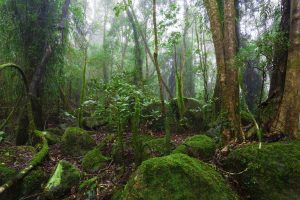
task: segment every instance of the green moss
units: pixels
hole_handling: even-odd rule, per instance
[[[23,179],[21,187],[21,195],[23,196],[27,196],[34,193],[42,190],[42,185],[46,180],[46,175],[43,170],[39,169],[31,171],[24,179]]]
[[[239,189],[241,192],[241,196],[245,197],[245,199],[270,200],[294,200],[299,199],[300,193],[300,189],[299,185],[300,181],[300,143],[299,139],[294,141],[286,141],[267,144],[263,145],[261,150],[258,149],[258,144],[252,144],[234,151],[230,153],[226,160],[224,162],[225,170],[229,171],[238,172],[244,171],[244,172],[233,177],[238,183]]]
[[[222,176],[207,164],[192,158],[184,154],[174,154],[164,157],[151,159],[142,163],[125,187],[123,195],[123,199],[132,200],[130,199],[165,200],[180,200],[184,199],[195,200],[230,200],[237,199],[235,195],[226,183]]]
[[[110,159],[102,155],[101,151],[97,148],[95,148],[87,153],[84,157],[83,162],[82,160],[82,165],[84,170],[90,172],[96,172],[100,169],[105,166],[106,162]]]
[[[147,159],[151,157],[163,156],[165,154],[166,148],[166,143],[165,138],[158,138],[150,140],[149,140],[145,142],[144,147],[144,158]]]
[[[48,131],[45,131],[43,132],[44,136],[47,140],[50,145],[59,143],[61,139],[60,136],[57,135],[53,133]]]
[[[11,178],[15,176],[13,175],[16,175],[16,173],[15,169],[10,168],[0,163],[0,185],[4,184],[6,182]]]
[[[62,149],[65,154],[67,154],[75,156],[80,156],[84,155],[87,151],[92,150],[96,145],[95,141],[93,139],[90,134],[89,134],[85,131],[79,128],[73,127],[71,128],[67,128],[62,138]]]
[[[205,135],[196,135],[194,136],[186,139],[186,140],[183,144],[178,146],[173,152],[174,153],[183,153],[193,157],[198,158],[202,160],[211,160],[215,152],[216,146],[214,140],[209,137]]]
[[[46,129],[46,131],[58,136],[62,136],[64,132],[62,129],[58,128],[50,128]]]
[[[75,186],[79,185],[80,177],[80,172],[78,169],[68,162],[61,160],[57,165],[51,177],[46,185],[45,189],[45,194],[46,198],[51,199],[57,199],[65,194],[70,191],[71,188]]]

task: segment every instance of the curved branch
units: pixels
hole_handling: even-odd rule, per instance
[[[16,69],[18,71],[22,78],[23,82],[25,86],[26,92],[28,95],[29,91],[29,87],[27,79],[25,73],[20,66],[17,65],[13,63],[8,63],[6,64],[0,65],[0,72],[5,69],[9,68]]]

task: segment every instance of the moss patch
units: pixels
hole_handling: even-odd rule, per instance
[[[110,159],[102,155],[101,151],[97,148],[95,148],[87,153],[84,157],[83,162],[82,160],[82,165],[84,170],[90,172],[96,172],[103,167],[104,167],[107,161],[110,160]]]
[[[62,196],[66,193],[70,191],[71,188],[78,185],[80,181],[80,172],[78,169],[68,162],[61,160],[57,165],[55,169],[44,190],[45,190],[45,194],[47,198],[52,199],[56,199]]]
[[[71,127],[73,128],[67,128],[63,136],[62,137],[62,149],[65,154],[67,154],[75,156],[80,156],[84,155],[87,151],[91,150],[96,146],[96,142],[93,139],[90,134],[83,130],[79,128]]]
[[[209,137],[205,135],[196,135],[194,136],[186,139],[186,140],[183,144],[178,146],[173,152],[174,153],[183,153],[193,157],[198,158],[202,160],[211,160],[215,152],[216,146],[214,140]]]
[[[222,176],[212,168],[206,164],[190,157],[184,154],[173,154],[169,156],[158,158],[153,158],[142,163],[125,187],[123,195],[123,199],[131,200],[129,199],[165,200],[180,200],[184,199],[195,200],[231,200],[236,199],[235,195],[226,183]]]
[[[225,169],[228,171],[240,172],[247,169],[247,171],[233,177],[237,182],[242,196],[246,199],[269,200],[295,200],[300,198],[300,189],[299,185],[300,181],[300,140],[295,141],[286,141],[268,144],[263,145],[261,150],[258,149],[258,144],[253,144],[236,150],[230,153],[226,160],[224,161]]]

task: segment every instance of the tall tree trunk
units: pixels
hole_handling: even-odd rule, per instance
[[[223,27],[221,22],[222,20],[221,12],[219,8],[218,4],[216,0],[205,0],[205,6],[207,10],[209,16],[212,35],[215,51],[217,67],[217,73],[216,84],[214,93],[215,105],[215,111],[218,115],[219,114],[221,110],[221,104],[223,96],[222,93],[222,88],[224,88],[225,82],[225,59],[223,41],[224,37],[223,36]]]
[[[237,53],[236,13],[235,0],[224,0],[224,27],[221,22],[222,18],[222,10],[220,11],[218,3],[216,0],[206,0],[205,3],[209,16],[210,20],[217,61],[218,70],[216,87],[215,91],[215,95],[220,102],[221,113],[223,113],[227,123],[223,130],[223,136],[224,144],[234,139],[238,140],[241,143],[244,139],[244,135],[241,129],[239,110],[239,92],[238,69],[235,65],[235,57]]]
[[[126,10],[127,15],[132,27],[134,37],[135,49],[135,69],[134,78],[134,82],[136,85],[140,85],[142,81],[143,77],[143,72],[142,65],[143,67],[142,51],[139,39],[138,32],[136,25],[136,24],[131,13],[129,9]]]
[[[298,137],[298,130],[300,107],[300,45],[300,1],[296,0],[291,0],[291,6],[290,41],[290,47],[288,51],[288,58],[284,89],[282,101],[279,108],[276,118],[272,121],[271,132],[277,134],[284,134],[294,138]]]
[[[107,51],[107,47],[106,34],[107,29],[106,29],[108,17],[107,14],[108,16],[108,8],[106,8],[104,17],[103,34],[103,51],[105,52]],[[108,63],[105,58],[103,62],[103,79],[104,83],[108,83],[109,79],[108,74],[109,73],[108,70]]]

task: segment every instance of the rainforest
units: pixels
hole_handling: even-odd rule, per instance
[[[300,0],[0,0],[0,200],[216,200],[300,200]]]

